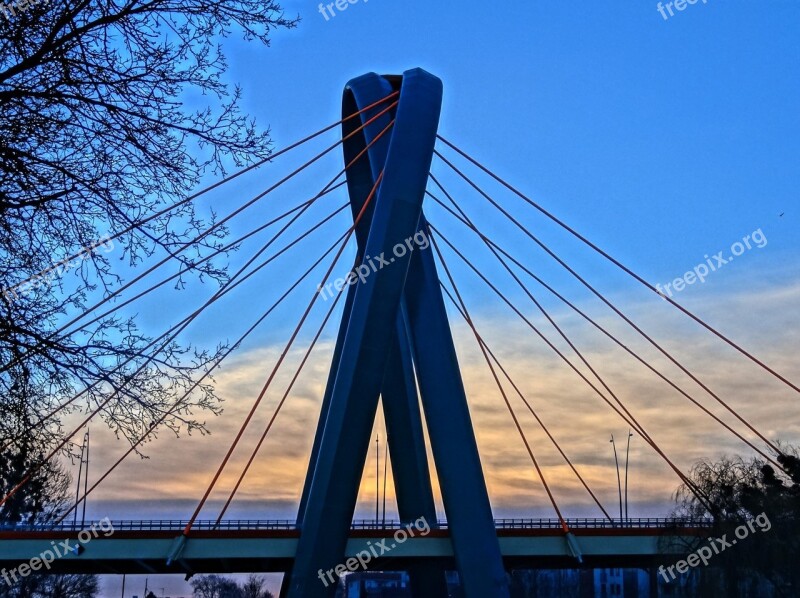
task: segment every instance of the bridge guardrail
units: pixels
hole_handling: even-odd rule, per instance
[[[712,526],[711,520],[697,520],[685,518],[629,518],[622,520],[612,520],[597,518],[575,518],[566,520],[569,527],[577,529],[618,529],[623,528],[644,529],[667,529],[677,527],[688,527],[703,528]],[[263,519],[217,521],[195,521],[193,529],[206,531],[215,530],[223,531],[298,530],[295,520]],[[115,531],[170,531],[181,532],[187,524],[187,520],[111,520]],[[561,524],[558,519],[542,518],[495,518],[495,525],[498,530],[531,529],[561,529]],[[0,525],[0,531],[29,532],[51,531],[64,532],[78,532],[92,526],[92,521],[81,523],[74,523],[23,525]],[[370,520],[354,520],[351,530],[371,530],[398,529],[408,524],[395,520],[380,521]],[[447,521],[436,522],[440,529],[448,529]]]

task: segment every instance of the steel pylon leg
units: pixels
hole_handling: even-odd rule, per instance
[[[363,283],[350,288],[315,440],[299,516],[301,535],[286,594],[293,597],[330,596],[334,588],[322,581],[326,571],[342,563],[378,401],[382,390],[401,518],[427,513],[429,523],[436,522],[414,376],[416,370],[457,563],[467,597],[508,596],[508,588],[463,386],[431,251],[417,251],[392,260],[392,266],[375,272]],[[441,101],[441,81],[417,68],[403,74],[395,125],[388,143],[383,138],[370,149],[369,160],[347,174],[353,210],[357,212],[380,171],[385,168],[384,177],[371,214],[366,212],[357,232],[360,252],[367,256],[392,255],[392,247],[428,227],[420,211],[432,156]],[[345,95],[345,113],[353,113],[369,96],[384,97],[391,84],[374,74],[352,81]],[[388,114],[365,129],[365,135],[345,147],[346,158],[375,137],[392,115]],[[444,580],[440,574],[435,594],[441,595]]]
[[[328,412],[302,522],[301,533],[290,583],[289,595],[300,597],[327,596],[331,590],[323,581],[323,572],[339,565],[344,553],[357,498],[359,484],[369,446],[372,426],[396,327],[409,260],[407,255],[394,257],[391,266],[378,270],[355,287],[352,308],[330,399]],[[415,70],[405,74],[394,126],[366,245],[367,255],[393,255],[393,247],[413,235],[417,230],[435,139],[441,102],[441,82],[423,71]]]

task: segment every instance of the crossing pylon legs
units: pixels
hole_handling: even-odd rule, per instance
[[[370,188],[383,175],[373,206],[368,206],[356,231],[361,259],[380,256],[389,262],[350,288],[329,378],[298,519],[301,530],[294,567],[284,588],[291,598],[321,597],[333,594],[334,588],[322,580],[325,572],[342,565],[379,397],[382,393],[401,518],[425,517],[433,528],[437,522],[424,447],[417,384],[420,389],[456,560],[467,597],[508,597],[508,588],[463,386],[431,252],[420,246],[403,251],[395,250],[416,235],[427,235],[427,225],[421,209],[434,147],[441,104],[441,81],[417,68],[404,74],[401,81],[367,75],[350,83],[344,97],[346,114],[389,94],[394,83],[400,90],[397,108],[378,119],[360,136],[345,144],[346,160],[359,152],[391,118],[396,119],[389,138],[370,147],[367,161],[348,172],[348,187],[354,214],[360,212]],[[432,596],[446,591],[443,574],[426,567],[412,567],[415,587]]]

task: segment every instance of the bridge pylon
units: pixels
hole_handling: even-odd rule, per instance
[[[467,597],[507,597],[509,590],[462,380],[432,252],[425,248],[429,233],[422,206],[432,159],[442,103],[442,82],[422,69],[412,69],[399,76],[364,75],[349,82],[344,91],[343,112],[346,117],[398,91],[396,106],[379,116],[386,106],[380,104],[343,124],[345,137],[363,123],[377,118],[343,144],[346,164],[367,147],[367,153],[346,172],[353,217],[364,211],[355,230],[361,264],[369,265],[370,273],[349,286],[298,515],[300,537],[293,570],[287,574],[282,593],[292,598],[324,597],[333,594],[334,586],[323,581],[324,573],[342,565],[362,474],[370,446],[371,433],[380,397],[384,408],[400,518],[407,523],[423,518],[434,528],[437,520],[427,460],[420,406],[421,401],[459,575]],[[446,595],[442,572],[411,568],[412,584],[429,596]],[[379,135],[394,120],[388,135]],[[371,189],[378,189],[369,201]]]

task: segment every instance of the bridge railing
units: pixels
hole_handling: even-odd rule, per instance
[[[631,518],[610,520],[603,518],[572,518],[565,520],[570,528],[583,529],[609,529],[630,528],[643,529],[641,528],[667,529],[677,527],[710,527],[713,523],[709,520],[703,520],[684,518]],[[496,529],[561,529],[561,523],[558,519],[542,518],[506,518],[502,519],[495,519]]]
[[[597,518],[574,518],[566,520],[569,527],[577,529],[618,529],[622,528],[643,529],[667,529],[679,527],[696,528],[703,528],[712,526],[711,520],[680,518],[627,518],[623,520],[612,520]],[[218,522],[211,520],[194,522],[193,530],[245,531],[298,530],[295,520],[264,519],[241,519]],[[115,531],[166,531],[181,532],[187,524],[187,520],[118,520],[110,522]],[[99,528],[108,527],[108,523],[94,522],[66,522],[56,525],[51,524],[19,525],[0,525],[0,531],[33,532],[41,531],[76,532],[90,528],[94,525]],[[560,529],[562,525],[558,519],[544,518],[502,518],[494,520],[497,530]],[[394,520],[354,520],[351,527],[352,530],[392,530],[413,525],[413,523]],[[437,526],[441,529],[448,529],[447,521],[438,521]]]

